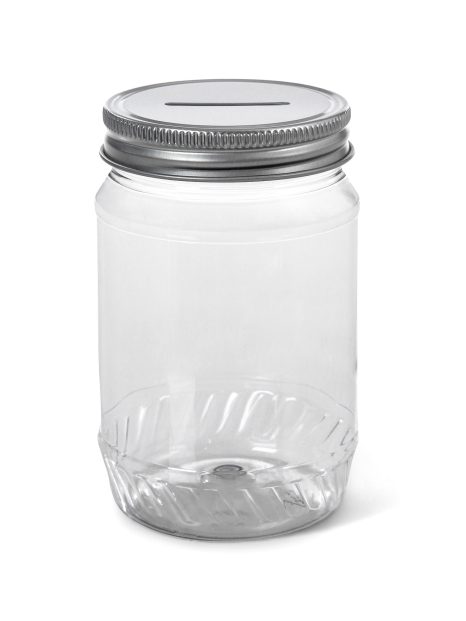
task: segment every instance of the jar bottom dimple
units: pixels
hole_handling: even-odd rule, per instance
[[[131,393],[104,416],[99,440],[115,500],[126,514],[150,527],[176,535],[194,538],[216,539],[260,537],[301,529],[323,519],[337,507],[343,495],[356,442],[353,413],[311,387],[263,380],[241,378],[196,382],[191,387],[174,391],[173,386],[161,385]]]

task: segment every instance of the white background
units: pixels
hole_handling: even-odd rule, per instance
[[[1,246],[1,504],[2,618],[8,621],[108,619],[279,620],[292,618],[325,620],[464,619],[465,547],[466,350],[465,71],[464,18],[460,16],[461,2],[422,0],[302,2],[220,1],[26,1],[4,5],[1,26]],[[146,529],[125,518],[113,503],[96,441],[99,418],[96,294],[96,244],[93,197],[109,168],[97,156],[104,132],[100,108],[107,97],[121,90],[153,82],[211,77],[263,78],[310,83],[342,93],[354,109],[351,130],[357,157],[345,168],[361,196],[359,296],[359,399],[360,441],[346,498],[340,510],[325,522],[300,534],[256,542],[204,543],[173,538]]]

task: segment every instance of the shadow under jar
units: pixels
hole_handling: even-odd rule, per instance
[[[355,413],[356,327],[356,225],[358,198],[341,167],[353,155],[346,128],[351,113],[343,97],[318,88],[290,83],[240,80],[217,80],[160,84],[127,91],[110,98],[103,111],[107,131],[102,156],[113,168],[98,193],[100,358],[102,417],[99,440],[115,500],[126,514],[145,525],[179,536],[209,539],[261,537],[301,529],[326,517],[341,503],[357,438]]]

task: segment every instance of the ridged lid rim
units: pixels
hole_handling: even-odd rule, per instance
[[[209,176],[235,178],[239,176],[228,172],[235,169],[250,169],[249,175],[257,177],[265,172],[259,169],[300,163],[301,174],[310,174],[314,170],[338,166],[338,160],[347,161],[352,151],[347,139],[347,126],[351,117],[350,107],[344,98],[333,92],[303,84],[262,80],[192,80],[184,82],[169,82],[131,89],[118,94],[109,99],[103,109],[103,120],[108,131],[102,150],[102,157],[112,165],[139,173],[173,178],[204,177],[206,169],[222,169],[222,174]],[[277,85],[293,88],[308,89],[318,94],[323,94],[334,102],[336,110],[333,114],[320,118],[316,115],[278,122],[240,126],[187,124],[143,118],[135,114],[121,114],[120,103],[138,93],[161,87],[205,83],[238,82],[244,87],[248,83]],[[236,105],[232,104],[177,104],[182,105]],[[302,166],[303,162],[318,159],[308,166]],[[281,176],[279,169],[266,173]],[[262,103],[250,105],[274,105]],[[237,104],[245,107],[250,104]]]

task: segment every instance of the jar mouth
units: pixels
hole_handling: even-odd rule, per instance
[[[198,183],[199,179],[173,179],[144,174],[140,171],[124,170],[117,166],[113,166],[108,177],[118,184],[133,191],[157,196],[161,198],[174,198],[185,202],[204,203],[225,203],[229,201],[271,201],[306,194],[328,188],[344,179],[346,175],[341,167],[336,167],[308,176],[302,176],[287,178],[275,178],[255,179],[256,183],[251,183],[247,180],[236,179],[236,183],[229,185],[229,193],[225,196],[225,181],[221,179],[209,179],[209,183]]]
[[[269,165],[257,166],[252,166],[209,168],[199,162],[188,166],[185,162],[179,162],[163,160],[149,156],[142,152],[134,153],[134,145],[127,145],[126,150],[121,150],[115,142],[107,137],[100,151],[100,155],[103,160],[117,170],[139,175],[164,179],[188,181],[219,182],[243,182],[284,179],[318,174],[339,168],[354,157],[354,148],[351,142],[345,141],[334,150],[307,159],[290,162],[290,158],[282,162]],[[130,153],[126,152],[130,146]]]

